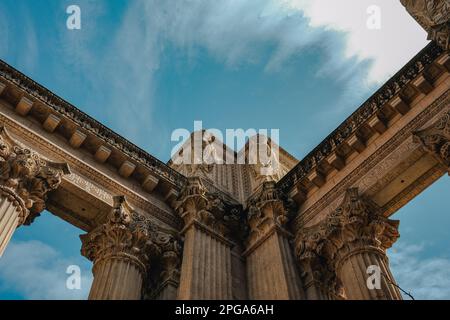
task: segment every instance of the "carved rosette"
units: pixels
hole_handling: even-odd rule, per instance
[[[436,157],[445,167],[449,169],[449,175],[450,173],[450,112],[448,112],[436,123],[425,129],[414,133],[414,137],[415,141],[421,144],[424,149],[429,153]]]
[[[11,138],[4,127],[0,125],[0,193],[10,199],[17,208],[19,212],[19,221],[18,225],[27,224],[31,224],[36,217],[44,210],[48,192],[57,189],[60,184],[63,175],[70,174],[69,168],[67,164],[51,162],[42,158],[35,152],[20,145]]]
[[[429,40],[434,40],[445,50],[450,50],[450,0],[400,0],[410,14],[415,18],[428,33]]]
[[[299,231],[296,238],[296,256],[305,270],[310,269],[317,274],[311,276],[317,278],[337,296],[344,297],[343,288],[337,275],[342,264],[355,253],[366,252],[374,252],[384,257],[386,249],[390,248],[399,237],[398,227],[400,221],[390,220],[377,213],[377,210],[358,194],[358,188],[348,189],[341,205],[321,223],[313,227]]]
[[[157,243],[155,237],[157,233],[156,228],[152,222],[147,218],[133,211],[123,196],[116,196],[114,199],[114,206],[105,223],[99,226],[87,234],[80,236],[82,243],[82,255],[94,262],[94,268],[101,261],[109,259],[122,259],[127,260],[133,263],[141,270],[142,274],[146,273],[148,266],[150,256],[161,254],[161,248]]]
[[[239,206],[228,202],[221,194],[213,192],[209,192],[199,177],[191,177],[183,189],[175,205],[175,209],[180,216],[185,221],[185,226],[189,226],[193,223],[198,223],[223,236],[228,236],[232,233],[237,234],[241,233],[242,224],[240,223],[241,217],[241,211]]]
[[[284,228],[290,217],[295,211],[295,202],[289,198],[277,188],[275,182],[264,182],[261,189],[253,196],[249,199],[247,204],[248,210],[248,215],[247,217],[250,230],[248,241],[251,244],[258,240],[274,227]]]

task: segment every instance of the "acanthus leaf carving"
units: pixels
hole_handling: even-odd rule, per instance
[[[388,219],[380,215],[374,206],[360,195],[357,188],[348,189],[340,206],[320,223],[312,227],[302,229],[297,232],[295,242],[296,257],[304,268],[314,275],[314,273],[329,275],[321,280],[324,286],[333,288],[332,293],[338,297],[345,297],[343,290],[337,275],[337,269],[344,259],[356,250],[370,250],[374,249],[383,252],[392,246],[399,237],[399,221]]]
[[[200,177],[189,177],[187,183],[181,192],[179,197],[175,205],[175,209],[180,216],[184,221],[186,226],[196,222],[208,227],[215,232],[223,236],[230,236],[231,232],[237,235],[243,233],[239,229],[243,226],[240,222],[242,218],[242,211],[240,205],[231,203],[219,192],[210,192],[205,186]]]
[[[278,189],[275,182],[271,181],[266,181],[261,185],[261,189],[256,192],[247,202],[248,213],[247,218],[250,230],[250,234],[248,239],[249,243],[252,243],[262,236],[273,227],[276,226],[283,228],[290,219],[296,208],[295,202]]]
[[[436,157],[442,164],[448,168],[450,174],[450,112],[448,112],[434,124],[427,128],[423,130],[412,133],[416,142],[421,144],[424,150]]]
[[[70,174],[70,170],[67,164],[48,161],[30,149],[23,147],[11,138],[4,127],[0,125],[0,186],[3,193],[8,193],[20,199],[20,207],[21,212],[19,224],[31,224],[36,217],[45,209],[45,203],[49,192],[58,188],[64,175]]]
[[[147,270],[151,257],[162,255],[163,250],[160,239],[162,234],[154,223],[147,217],[134,211],[123,196],[115,196],[113,208],[107,217],[107,221],[88,233],[80,236],[82,243],[82,255],[94,262],[94,266],[99,261],[110,258],[117,258],[128,259],[137,265],[144,274]]]

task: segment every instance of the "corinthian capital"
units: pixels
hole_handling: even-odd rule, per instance
[[[444,165],[450,170],[450,112],[447,112],[438,122],[423,130],[414,133],[414,138],[416,142],[420,143],[425,150],[433,155]]]
[[[450,49],[450,0],[401,0],[401,2],[409,12],[429,34],[429,39],[435,41],[446,50]]]
[[[185,223],[185,225],[189,225],[193,223],[199,223],[210,228],[221,235],[228,235],[232,230],[236,231],[236,226],[241,227],[243,224],[239,224],[241,211],[238,205],[230,203],[223,195],[217,192],[210,192],[205,186],[201,179],[197,177],[191,177],[181,193],[175,207],[176,210]]]
[[[107,221],[87,234],[80,236],[82,243],[82,255],[95,263],[104,259],[115,258],[130,259],[145,273],[150,256],[159,254],[161,250],[155,242],[154,238],[156,233],[156,228],[150,220],[143,216],[133,211],[123,196],[114,197],[114,206],[107,218]]]
[[[339,279],[336,279],[336,269],[340,262],[347,256],[355,251],[374,250],[382,252],[391,247],[399,237],[398,227],[399,221],[388,219],[378,213],[376,209],[367,200],[360,196],[357,188],[347,189],[343,202],[340,206],[320,223],[315,226],[298,230],[296,235],[295,244],[297,258],[305,269],[314,278],[320,276],[321,282],[332,288],[335,295],[342,296]]]
[[[14,198],[21,210],[19,225],[22,224],[30,224],[45,208],[45,203],[48,192],[56,189],[60,184],[63,175],[71,173],[67,164],[50,162],[44,159],[31,150],[20,145],[11,138],[4,127],[0,125],[0,189],[3,194]]]
[[[275,226],[284,227],[295,210],[295,202],[280,191],[276,186],[276,182],[264,182],[260,190],[257,191],[248,201],[248,221],[250,228],[250,234],[249,241],[251,242],[262,236],[269,230]]]
[[[361,246],[370,246],[385,250],[391,247],[399,236],[398,229],[399,221],[394,220],[390,220],[380,215],[374,207],[369,204],[367,200],[360,196],[357,188],[352,188],[347,190],[345,197],[340,207],[333,213],[329,216],[328,220],[333,221],[336,226],[336,231],[330,239],[337,250],[344,248],[351,250],[353,245]]]

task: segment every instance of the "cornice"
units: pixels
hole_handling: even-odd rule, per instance
[[[163,177],[179,188],[181,188],[185,181],[185,177],[156,158],[102,124],[63,99],[14,68],[2,60],[0,60],[0,76],[16,86],[44,105],[49,107],[56,113],[64,117],[69,119],[88,132],[104,141],[109,145],[122,152],[130,158],[139,163],[158,176]]]
[[[280,189],[286,192],[290,191],[299,181],[308,177],[318,166],[323,161],[334,152],[339,147],[345,143],[347,139],[353,135],[366,124],[368,120],[377,115],[388,102],[397,95],[428,66],[432,64],[444,51],[433,42],[428,45],[419,53],[361,106],[351,115],[335,130],[316,147],[305,157],[289,172],[277,183]]]

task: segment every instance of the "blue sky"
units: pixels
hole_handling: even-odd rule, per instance
[[[280,129],[280,145],[299,159],[305,155],[426,44],[426,35],[395,0],[239,0],[213,1],[197,0],[97,1],[81,0],[61,1],[3,0],[0,5],[0,58],[4,60],[111,128],[142,147],[163,161],[168,161],[173,144],[170,140],[171,131],[178,128],[193,129],[194,120],[202,120],[204,127],[221,129],[232,128]],[[81,232],[47,212],[30,227],[19,228],[0,263],[0,299],[81,299],[87,296],[91,279],[90,263],[79,255],[80,244],[78,236]],[[450,179],[446,176],[395,215],[401,220],[401,238],[389,254],[394,272],[400,285],[419,298],[450,298],[450,256],[447,249],[450,239],[447,230],[450,223],[442,196],[449,189]],[[81,266],[83,278],[81,291],[65,289],[66,268],[73,264]],[[66,25],[66,8],[74,3],[81,8],[81,30],[67,30]],[[381,10],[381,30],[369,30],[366,25],[369,5],[377,5]]]

